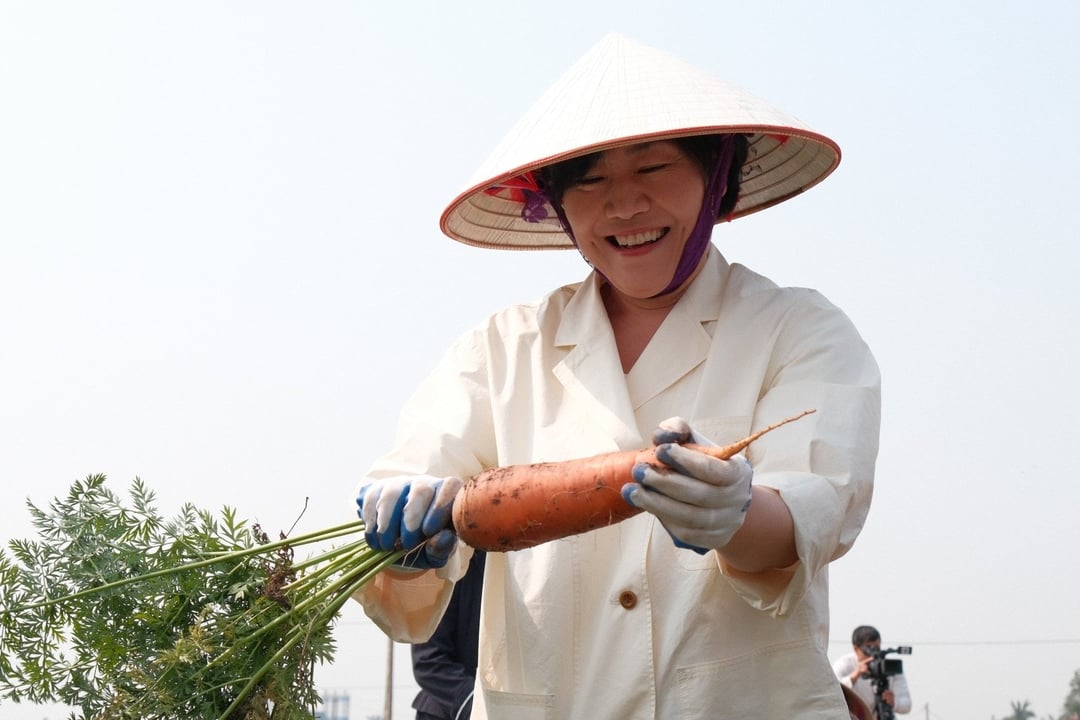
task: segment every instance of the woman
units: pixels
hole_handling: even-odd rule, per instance
[[[610,527],[516,552],[489,554],[486,565],[474,718],[843,718],[846,704],[827,658],[827,565],[850,549],[869,508],[880,416],[879,376],[873,357],[845,315],[814,291],[785,288],[725,259],[709,241],[714,223],[766,208],[817,184],[840,161],[836,144],[759,100],[663,53],[614,35],[603,40],[546,93],[443,214],[442,227],[453,239],[479,246],[527,248],[576,247],[593,269],[584,282],[556,290],[536,305],[509,307],[460,339],[404,408],[394,449],[372,466],[357,495],[369,542],[379,547],[416,546],[405,568],[387,570],[357,595],[371,619],[399,641],[420,641],[433,630],[471,551],[453,537],[448,508],[461,480],[491,466],[571,459],[655,442],[663,467],[636,466],[623,497],[647,512]],[[761,438],[743,456],[720,462],[679,445],[691,437],[724,444],[809,407],[818,412]]]

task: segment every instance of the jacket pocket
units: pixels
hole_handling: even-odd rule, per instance
[[[762,649],[736,658],[678,669],[680,720],[774,720],[781,717],[787,720],[845,720],[848,716],[839,684],[827,660],[810,640],[806,640]]]
[[[550,695],[522,694],[497,691],[484,688],[483,692],[488,720],[553,720],[554,697]]]

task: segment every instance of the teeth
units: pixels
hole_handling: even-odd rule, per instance
[[[633,247],[643,245],[658,240],[665,232],[661,230],[653,230],[655,231],[644,232],[623,236],[613,236],[613,241],[621,247]]]

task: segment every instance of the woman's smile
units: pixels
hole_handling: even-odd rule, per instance
[[[663,228],[663,229],[608,236],[608,241],[620,248],[625,249],[631,249],[654,243],[663,238],[668,232],[670,228]]]

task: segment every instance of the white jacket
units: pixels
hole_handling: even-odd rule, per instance
[[[676,548],[664,528],[648,513],[614,526],[521,551],[489,554],[485,578],[475,717],[512,720],[671,718],[847,718],[843,697],[826,655],[828,632],[827,564],[849,550],[861,528],[870,504],[880,418],[880,379],[874,358],[846,316],[813,290],[782,288],[739,265],[732,266],[712,247],[705,267],[662,324],[631,372],[623,374],[594,273],[583,284],[558,289],[537,304],[509,307],[461,338],[404,407],[394,449],[374,464],[365,480],[403,473],[468,477],[489,466],[571,459],[614,450],[646,447],[657,423],[676,414],[688,418],[699,433],[722,445],[810,407],[818,412],[761,438],[746,453],[755,470],[754,483],[778,489],[794,517],[799,562],[791,568],[749,576],[725,567],[715,552],[702,555]],[[446,569],[407,579],[385,572],[356,596],[372,619],[398,642],[424,640],[435,626],[469,554],[464,545]]]

